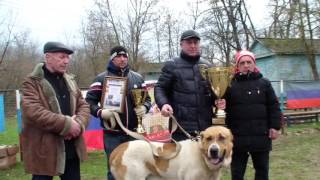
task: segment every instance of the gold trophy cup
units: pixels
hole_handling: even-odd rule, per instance
[[[233,76],[233,67],[216,67],[204,68],[203,66],[199,66],[201,75],[207,80],[208,80],[211,86],[212,90],[218,98],[219,99],[221,99],[225,93],[227,88],[230,84],[231,80]],[[217,109],[216,114],[217,118],[215,119],[213,124],[225,124],[225,118],[226,114],[224,110],[220,109]]]
[[[136,107],[142,106],[144,103],[147,96],[147,91],[144,89],[132,89],[131,92],[135,106]],[[142,116],[138,116],[137,114],[138,123],[136,131],[137,133],[142,134],[146,132],[142,124]]]

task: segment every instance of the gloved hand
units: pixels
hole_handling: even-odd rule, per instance
[[[114,114],[116,112],[111,111],[113,110],[104,109],[100,111],[102,112],[101,113],[100,116],[103,121],[104,128],[105,126],[108,129],[114,129],[116,125],[116,122]]]
[[[114,114],[113,114],[112,110],[106,109],[102,109],[101,112],[100,117],[104,120],[108,120],[112,118],[114,118]]]
[[[137,116],[142,117],[146,114],[147,110],[147,108],[143,105],[140,106],[135,108],[134,109],[134,110]]]

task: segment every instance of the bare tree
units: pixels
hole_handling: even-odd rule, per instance
[[[299,4],[299,13],[300,25],[301,35],[301,39],[304,43],[304,45],[307,57],[315,80],[319,80],[319,76],[317,68],[315,53],[315,49],[313,39],[313,29],[311,23],[311,15],[309,9],[309,4],[308,0],[305,0],[304,4],[302,3]],[[306,34],[304,33],[308,33],[308,35],[309,39],[306,38]],[[302,8],[304,8],[304,13],[302,9]]]
[[[162,62],[161,61],[161,37],[162,33],[161,28],[161,16],[159,15],[154,21],[154,31],[156,39],[156,46],[157,50],[156,54],[157,56],[156,58],[158,63]]]
[[[164,60],[167,60],[171,59],[174,57],[179,55],[180,51],[180,37],[181,31],[186,29],[182,29],[183,24],[184,24],[183,20],[178,20],[176,16],[168,9],[163,12],[162,13],[162,17],[164,17],[164,22],[160,25],[162,26],[163,34],[162,39],[164,47],[166,48],[163,52],[162,58],[163,56]],[[186,28],[185,25],[184,28]]]
[[[95,3],[98,8],[98,11],[96,11],[97,16],[108,24],[109,24],[113,31],[117,40],[118,44],[124,45],[129,48],[130,54],[130,60],[129,62],[133,68],[133,69],[137,70],[139,68],[139,64],[138,60],[140,56],[139,55],[140,46],[142,42],[144,34],[148,31],[149,24],[154,20],[154,14],[153,9],[159,1],[157,0],[128,0],[127,4],[127,8],[121,9],[122,14],[115,14],[114,11],[113,5],[111,4],[111,0],[95,0]]]
[[[11,36],[13,36],[9,45],[7,48],[7,52],[5,58],[2,65],[4,67],[0,71],[1,80],[0,81],[0,89],[14,89],[19,87],[24,77],[32,71],[34,65],[41,60],[41,55],[39,54],[37,49],[38,45],[32,42],[30,38],[30,33],[26,31],[25,32],[15,33]]]
[[[91,11],[88,15],[88,19],[86,25],[84,22],[82,25],[82,29],[81,33],[83,38],[83,45],[86,57],[86,58],[90,63],[87,68],[91,68],[94,76],[101,72],[105,70],[105,66],[107,59],[108,54],[111,47],[118,44],[117,40],[113,32],[113,30],[107,22],[95,11]]]
[[[8,17],[4,18],[1,18],[0,21],[0,31],[1,29],[4,30],[0,32],[1,41],[3,41],[4,42],[0,42],[1,46],[1,50],[2,50],[0,58],[0,67],[3,62],[5,58],[7,51],[12,39],[12,34],[14,27],[15,21],[13,20],[11,15],[5,15]]]
[[[172,16],[171,14],[167,14],[166,19],[165,25],[167,34],[167,39],[168,55],[168,59],[172,59],[174,57],[173,40],[173,27],[175,22],[176,21],[172,20]]]
[[[273,8],[273,22],[270,26],[269,30],[268,37],[293,38],[299,38],[304,48],[306,56],[310,65],[314,79],[317,80],[319,79],[319,73],[317,69],[316,59],[315,54],[314,35],[314,31],[317,30],[320,25],[318,20],[319,15],[318,11],[320,10],[320,0],[310,0],[313,4],[311,7],[309,0],[284,0],[280,1],[278,0],[274,0],[270,3]]]
[[[205,27],[204,34],[206,34],[206,38],[213,42],[214,45],[216,45],[215,49],[210,50],[216,52],[215,57],[211,57],[212,60],[217,60],[224,64],[229,65],[232,59],[231,56],[234,49],[237,50],[244,48],[249,48],[249,46],[253,41],[256,35],[254,27],[249,14],[246,7],[244,0],[210,0],[209,5],[210,9],[206,13],[204,20],[202,22],[202,27]]]
[[[200,6],[205,3],[205,0],[195,0],[195,1],[191,3],[191,2],[188,3],[190,11],[191,11],[191,14],[189,15],[191,18],[191,22],[192,20],[191,25],[192,29],[194,30],[198,29],[198,26],[201,21],[202,16],[206,11],[206,9],[202,9]]]

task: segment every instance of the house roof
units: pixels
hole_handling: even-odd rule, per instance
[[[285,39],[265,38],[257,38],[256,40],[266,47],[273,51],[274,53],[279,54],[303,54],[305,53],[304,42],[300,39]],[[315,52],[316,54],[320,54],[320,39],[315,39],[313,40]],[[307,43],[310,44],[310,40],[307,40]]]

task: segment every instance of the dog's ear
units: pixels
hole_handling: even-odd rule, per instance
[[[199,136],[201,141],[202,141],[204,137],[203,132],[204,131],[202,131]]]
[[[203,131],[199,133],[201,134],[198,135],[199,140],[198,141],[200,149],[203,149],[203,142],[204,136]]]

